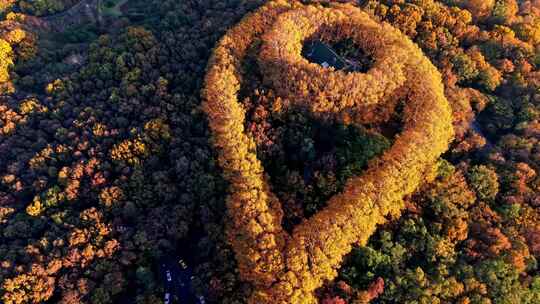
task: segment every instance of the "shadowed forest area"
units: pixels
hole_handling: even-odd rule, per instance
[[[102,0],[80,11],[76,0],[0,0],[0,303],[164,303],[263,303],[264,289],[280,290],[283,303],[407,303],[507,304],[540,303],[540,8],[539,0],[361,0],[356,2],[232,0]],[[388,155],[412,128],[411,143],[422,135],[422,144],[432,143],[431,150],[407,150],[415,173],[384,186],[369,178],[394,160]],[[351,211],[355,223],[370,233],[359,236],[341,226],[343,235],[323,227],[349,219],[338,212],[355,203],[374,202],[379,213],[369,221]],[[352,72],[339,71],[306,58],[307,44],[320,40],[356,69]],[[447,128],[416,130],[415,124],[440,113],[440,127],[446,122],[443,109],[420,107],[423,93],[436,97],[422,104],[450,106],[452,119]],[[367,30],[387,22],[387,48],[370,45],[386,38],[381,31],[354,41],[355,25],[341,26],[343,16],[355,16]],[[388,54],[400,59],[404,53],[415,55],[426,71],[438,70],[421,78],[411,62],[385,66]],[[220,39],[243,37],[233,28],[249,25],[254,30],[253,41]],[[341,25],[310,32],[311,16]],[[352,183],[359,180],[375,187],[360,200]],[[176,290],[167,279],[167,270],[187,282],[187,289]],[[338,245],[320,253],[308,242],[297,248],[299,239]],[[272,8],[262,14],[274,22],[250,22],[252,14],[265,5]],[[211,103],[234,98],[233,110]],[[254,237],[263,241],[255,250],[250,244]],[[69,16],[56,25],[50,26],[56,16]],[[395,45],[406,47],[415,52],[400,52]],[[322,13],[337,7],[339,11],[327,16]],[[291,297],[298,287],[305,296]],[[388,90],[375,90],[384,80]],[[178,299],[188,292],[191,302]],[[317,241],[313,233],[329,237]],[[271,257],[272,250],[286,257]],[[252,211],[245,202],[257,203]],[[380,180],[395,180],[382,174]]]

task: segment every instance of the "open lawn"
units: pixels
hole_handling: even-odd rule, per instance
[[[102,2],[102,11],[104,15],[119,17],[123,15],[121,8],[124,4],[128,2],[128,0],[106,0]]]

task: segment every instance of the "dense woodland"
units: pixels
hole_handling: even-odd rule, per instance
[[[221,37],[247,14],[265,3],[261,0],[128,0],[129,14],[54,33],[41,26],[40,18],[68,9],[75,1],[30,1],[0,0],[0,249],[0,298],[2,303],[163,303],[164,287],[157,267],[161,258],[182,256],[194,269],[194,288],[210,303],[247,303],[255,287],[242,278],[230,238],[225,232],[232,221],[226,202],[231,182],[222,168],[201,96],[210,55]],[[442,75],[445,96],[452,108],[455,139],[437,163],[433,178],[404,200],[405,211],[387,217],[364,246],[355,246],[339,268],[338,277],[315,291],[323,304],[366,303],[432,303],[487,304],[540,303],[540,147],[540,0],[371,0],[354,3],[376,20],[388,22],[416,43]],[[287,232],[324,208],[331,197],[343,191],[349,178],[360,174],[395,143],[402,120],[399,103],[384,123],[354,124],[320,118],[310,109],[287,110],[265,79],[264,62],[248,58],[240,98],[246,113],[244,128],[256,144],[256,154],[268,176],[269,185],[283,206],[282,225]],[[335,47],[342,55],[370,65],[359,45],[337,41]]]

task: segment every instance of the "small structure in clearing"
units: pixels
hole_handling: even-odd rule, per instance
[[[310,61],[318,64],[325,68],[332,67],[337,70],[343,70],[349,72],[363,72],[363,68],[361,67],[360,63],[354,60],[342,57],[328,44],[318,40],[313,40],[306,43],[303,50],[303,55]]]
[[[324,68],[333,67],[338,70],[344,69],[347,65],[346,61],[342,58],[327,44],[323,42],[319,41],[311,41],[306,44],[304,50],[304,54],[307,59],[324,67]]]

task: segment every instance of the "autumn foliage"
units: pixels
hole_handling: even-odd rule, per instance
[[[406,81],[404,64],[409,56],[409,46],[396,29],[387,24],[379,24],[357,10],[340,9],[330,10],[321,10],[308,5],[305,9],[292,11],[280,16],[272,28],[264,34],[259,57],[264,77],[279,94],[298,106],[308,107],[313,112],[319,115],[337,114],[353,116],[363,123],[369,119],[385,119],[382,115],[374,115],[377,109],[372,107],[381,103],[380,109],[387,109],[396,91]],[[375,60],[374,66],[366,73],[353,73],[325,68],[302,57],[303,42],[308,39],[319,39],[329,42],[336,42],[349,37],[360,47],[373,56]]]
[[[163,303],[169,287],[159,262],[182,257],[192,270],[194,292],[217,304],[310,302],[350,304],[367,303],[540,303],[540,0],[280,0],[177,0],[81,1],[102,4],[105,17],[99,24],[66,25],[65,32],[50,31],[46,21],[80,1],[76,0],[0,0],[0,135],[0,303],[59,303],[64,304]],[[324,68],[309,54],[312,45],[320,40],[353,66],[345,69]],[[443,124],[451,131],[439,84],[441,79],[452,114],[453,140],[443,155]],[[184,298],[168,293],[171,303],[185,302]],[[125,2],[117,12],[112,5]],[[440,78],[425,58],[440,72]]]
[[[335,277],[344,255],[351,251],[353,244],[365,244],[377,225],[386,222],[386,216],[399,214],[404,205],[403,196],[413,193],[453,137],[451,110],[445,97],[440,74],[420,50],[406,36],[386,25],[375,22],[365,13],[352,5],[332,4],[328,7],[278,1],[272,1],[244,19],[221,39],[210,59],[203,92],[203,107],[208,116],[214,142],[225,177],[231,184],[227,205],[232,221],[228,230],[243,279],[252,282],[256,289],[250,299],[250,303],[315,303],[314,290]],[[259,59],[266,79],[291,106],[307,108],[317,116],[333,117],[346,123],[352,122],[360,124],[383,119],[372,112],[370,117],[365,115],[367,107],[374,104],[381,108],[395,106],[395,96],[406,96],[403,111],[403,132],[397,136],[394,145],[378,159],[372,162],[364,174],[349,179],[343,191],[329,199],[326,207],[294,228],[292,233],[287,233],[281,225],[283,213],[281,204],[272,192],[261,163],[257,158],[255,142],[244,130],[245,111],[238,100],[238,92],[243,79],[242,63],[248,50],[259,39],[263,39]],[[373,54],[377,61],[372,69],[366,73],[348,73],[320,67],[303,59],[300,54],[302,42],[313,35],[328,39],[335,35],[339,38],[350,37]]]

